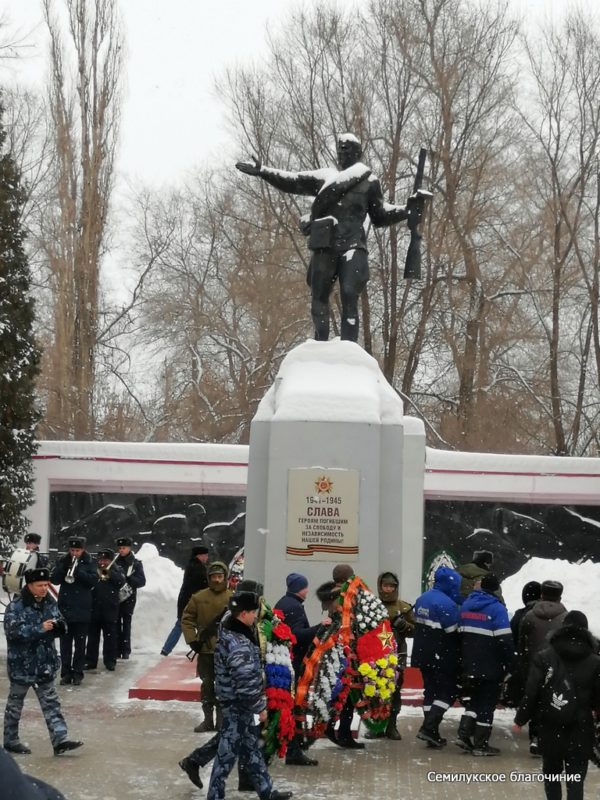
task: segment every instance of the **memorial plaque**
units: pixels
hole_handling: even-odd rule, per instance
[[[287,538],[286,554],[288,559],[316,561],[353,561],[358,559],[359,501],[359,471],[347,469],[296,468],[288,470]]]

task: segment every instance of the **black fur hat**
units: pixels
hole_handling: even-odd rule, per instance
[[[39,545],[41,542],[41,535],[34,533],[29,533],[24,536],[24,541],[27,545],[27,543],[33,543]]]
[[[481,580],[481,590],[490,594],[494,594],[496,592],[500,589],[500,583],[497,577],[491,573],[484,576]]]
[[[340,587],[333,581],[327,581],[319,586],[316,591],[317,598],[323,603],[327,603],[339,597],[340,593]]]
[[[68,548],[85,548],[86,546],[87,540],[85,536],[74,536],[68,539]]]
[[[44,581],[50,581],[50,573],[49,569],[45,568],[38,568],[40,569],[27,570],[25,573],[25,583],[27,584],[35,582]]]
[[[97,558],[98,560],[103,559],[113,560],[115,553],[112,549],[103,549],[98,552]]]
[[[126,546],[131,547],[133,544],[133,540],[129,537],[121,537],[116,540],[116,543],[117,547]]]
[[[255,592],[243,591],[234,593],[229,599],[228,606],[232,613],[256,610],[260,607],[260,601],[258,596]]]
[[[541,583],[541,593],[542,599],[556,602],[561,600],[564,586],[559,581],[547,580]]]

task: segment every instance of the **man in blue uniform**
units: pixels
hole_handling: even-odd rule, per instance
[[[454,570],[442,565],[435,572],[433,588],[421,595],[416,601],[414,607],[415,628],[411,664],[421,670],[424,686],[424,698],[423,707],[425,719],[416,737],[435,747],[443,747],[447,742],[439,733],[439,726],[446,711],[456,699],[460,656],[460,640],[458,632],[461,576]]]
[[[458,731],[457,745],[477,756],[495,756],[501,751],[489,744],[495,707],[499,699],[503,681],[513,668],[514,654],[514,644],[506,608],[496,595],[501,589],[496,575],[488,574],[481,579],[481,587],[471,592],[460,608],[460,626],[462,653],[462,673],[469,685],[469,697],[465,699],[465,712],[461,718]]]

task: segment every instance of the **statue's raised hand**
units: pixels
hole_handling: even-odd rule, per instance
[[[259,175],[261,170],[261,161],[252,155],[253,163],[244,161],[236,162],[236,168],[243,173],[255,176]]]

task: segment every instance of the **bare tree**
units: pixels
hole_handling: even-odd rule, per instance
[[[106,238],[119,120],[122,43],[115,0],[63,0],[58,16],[54,0],[44,0],[44,11],[50,37],[51,74],[50,101],[53,141],[53,202],[46,207],[41,224],[41,239],[48,263],[53,304],[53,336],[47,345],[42,386],[47,398],[45,432],[61,437],[91,438],[94,434],[94,394],[97,342],[99,330],[99,299],[100,273]]]

